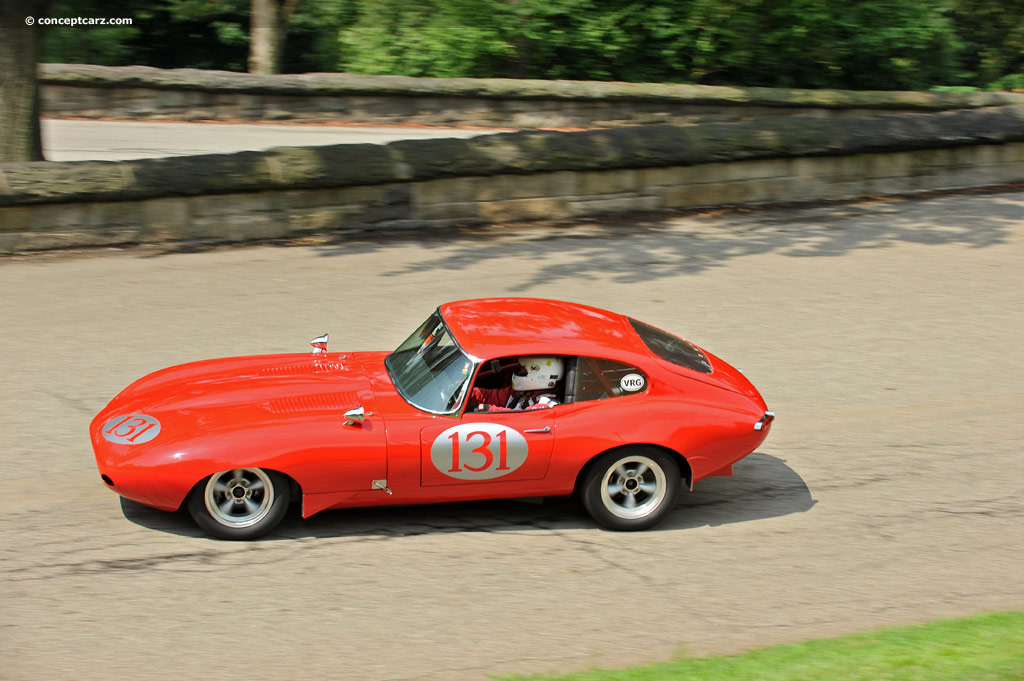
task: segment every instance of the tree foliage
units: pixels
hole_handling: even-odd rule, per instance
[[[281,66],[287,72],[344,70],[358,73],[450,77],[519,77],[864,89],[919,89],[933,86],[1024,87],[1024,0],[422,0],[412,3],[389,0],[301,0],[287,27]],[[250,37],[249,0],[107,0],[103,16],[132,16],[132,27],[48,29],[44,44],[44,60],[245,70]],[[80,0],[56,0],[54,14],[96,16],[95,4]]]
[[[1024,90],[1024,0],[958,0],[952,13],[958,35],[965,44],[961,64],[964,71],[963,77],[975,84],[991,84],[1001,88],[1014,88]]]
[[[124,17],[133,19],[131,26],[49,26],[44,29],[42,62],[91,63],[105,65],[129,65],[136,64],[167,68],[183,67],[245,71],[248,50],[248,0],[162,0],[158,2],[143,0],[106,0],[100,9],[90,0],[56,0],[50,15],[56,17]]]

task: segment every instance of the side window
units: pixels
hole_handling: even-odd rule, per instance
[[[579,357],[576,364],[574,381],[572,382],[573,394],[573,401],[578,402],[601,399],[643,392],[647,387],[647,377],[640,369],[617,361],[587,357]]]
[[[629,322],[640,337],[652,352],[660,358],[683,367],[706,374],[711,374],[713,369],[707,356],[694,344],[654,327],[634,319],[630,318]]]

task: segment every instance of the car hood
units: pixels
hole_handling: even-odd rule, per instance
[[[196,362],[167,368],[144,377],[123,390],[96,418],[95,426],[119,414],[142,413],[159,420],[190,421],[194,427],[220,427],[279,419],[322,417],[326,411],[339,415],[360,404],[370,411],[373,397],[369,379],[356,353],[343,356],[335,353],[314,355],[304,353],[225,358]]]

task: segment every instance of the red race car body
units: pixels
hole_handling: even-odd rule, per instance
[[[773,418],[760,394],[741,372],[693,344],[625,316],[577,304],[537,299],[498,298],[447,303],[441,307],[394,352],[327,353],[325,336],[314,340],[314,354],[270,355],[209,360],[168,368],[140,379],[121,392],[92,421],[90,433],[98,467],[106,485],[126,498],[161,509],[174,511],[186,502],[200,526],[219,537],[248,538],[264,534],[280,521],[290,500],[300,501],[303,518],[328,508],[580,494],[587,510],[603,525],[616,529],[643,529],[670,512],[678,489],[710,475],[729,475],[733,463],[755,450],[765,438]],[[475,388],[498,388],[529,380],[526,365],[545,381],[544,393],[554,398],[555,407],[479,411],[469,398]]]

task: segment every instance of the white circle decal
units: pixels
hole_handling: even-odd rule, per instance
[[[645,386],[645,380],[642,375],[635,373],[631,373],[621,378],[619,383],[621,388],[625,391],[632,392],[643,390]]]
[[[528,445],[524,436],[517,431],[500,424],[482,422],[458,425],[444,431],[433,440],[430,454],[432,463],[437,470],[451,477],[464,480],[484,480],[498,478],[513,472],[525,463],[528,455]]]
[[[106,421],[102,428],[102,434],[105,439],[112,442],[122,444],[139,444],[147,442],[155,438],[159,433],[161,428],[160,423],[156,418],[142,414],[130,414],[114,417]]]

